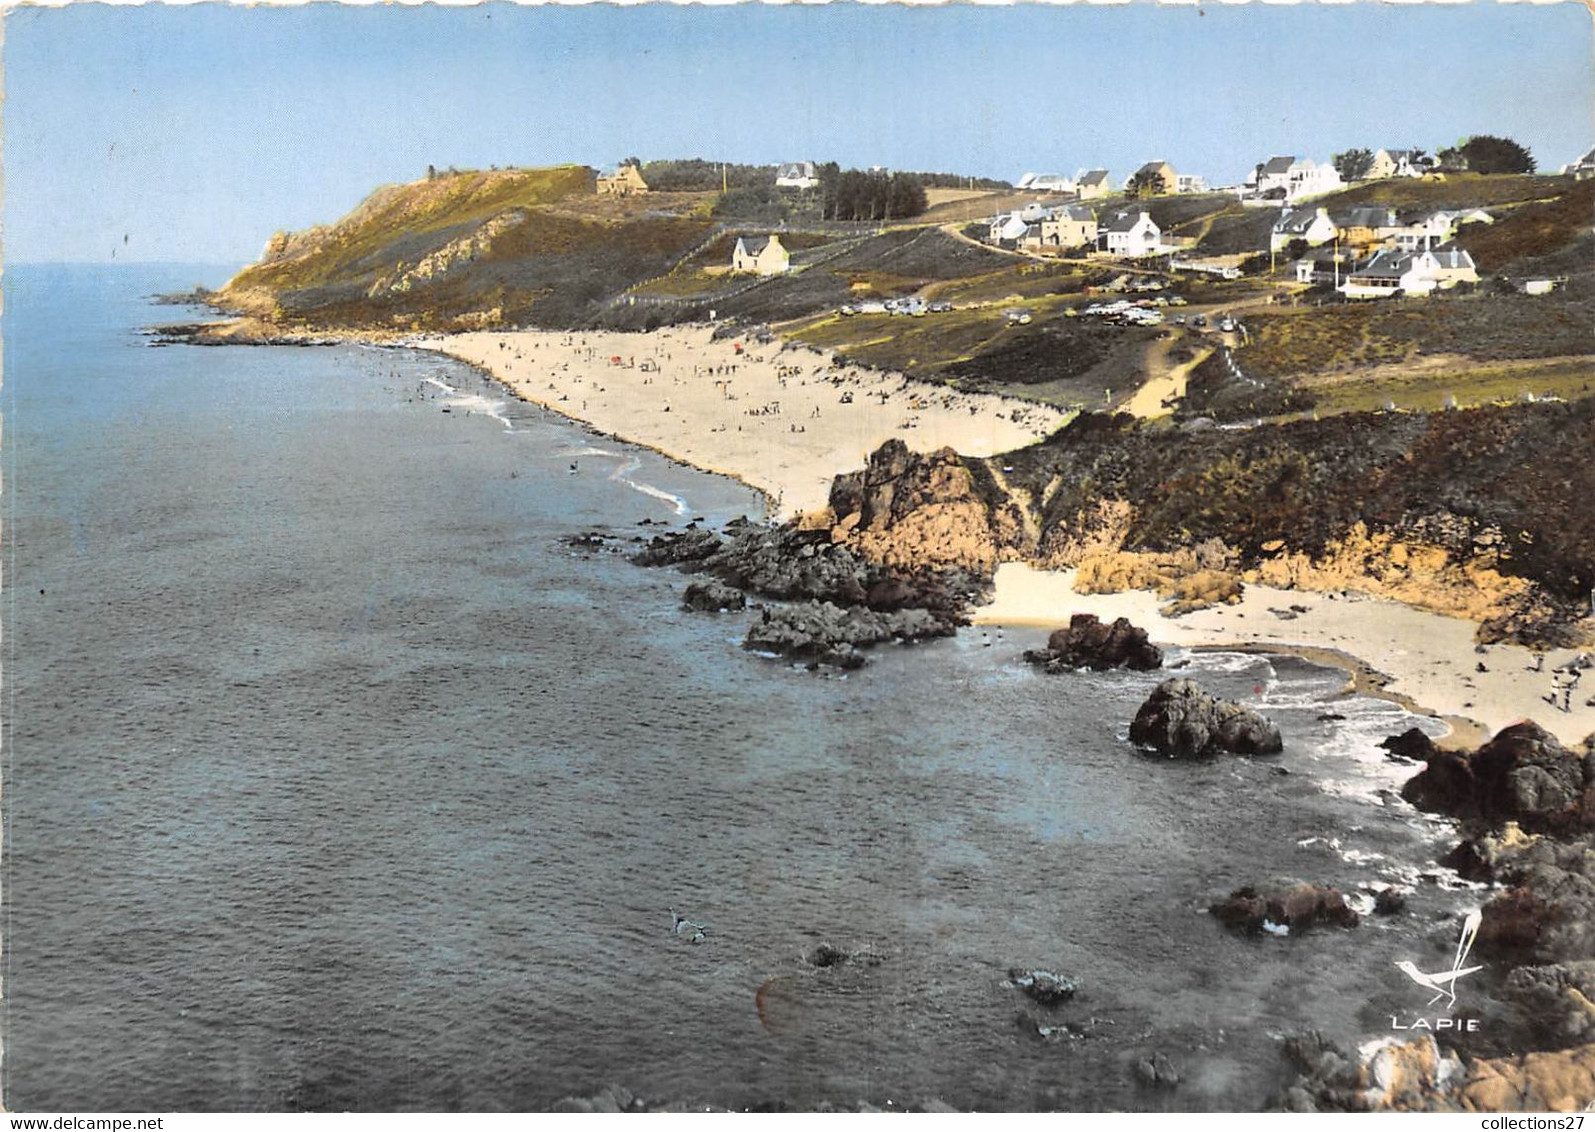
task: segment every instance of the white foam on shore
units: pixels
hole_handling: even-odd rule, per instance
[[[423,381],[436,387],[451,395],[458,394],[458,389],[435,377],[428,376],[423,379]]]
[[[622,483],[646,495],[671,504],[679,517],[688,514],[688,506],[685,499],[650,484],[630,478],[630,474],[641,468],[641,459],[634,457],[625,464],[617,468],[609,477],[611,481]]]
[[[452,408],[464,409],[469,412],[480,412],[500,422],[508,432],[516,431],[512,422],[505,414],[506,402],[501,399],[492,399],[478,394],[462,394],[450,397],[446,403]]]

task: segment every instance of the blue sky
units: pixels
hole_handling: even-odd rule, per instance
[[[694,156],[763,163],[805,158],[1007,177],[1106,165],[1118,179],[1153,157],[1216,181],[1233,181],[1273,152],[1324,158],[1351,146],[1440,146],[1473,132],[1514,136],[1552,171],[1595,144],[1595,37],[1589,12],[1578,4],[1156,6],[1145,2],[1113,7],[682,6],[245,8],[214,5],[11,9],[5,21],[4,235],[7,260],[247,262],[275,230],[334,220],[379,184],[419,178],[428,163],[466,167]]]

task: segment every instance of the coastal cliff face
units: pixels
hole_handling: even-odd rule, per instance
[[[307,332],[471,330],[510,323],[565,328],[587,319],[595,304],[665,270],[710,229],[710,221],[663,201],[644,209],[593,196],[592,170],[579,166],[438,174],[420,182],[382,187],[336,223],[272,236],[259,261],[238,273],[212,300],[217,306],[255,318],[283,337]]]
[[[1588,502],[1595,494],[1595,402],[1585,400],[1432,414],[1357,414],[1235,431],[1147,429],[1128,417],[1084,416],[1042,443],[986,461],[906,456],[900,444],[881,449],[863,472],[839,478],[831,500],[841,535],[871,558],[911,561],[920,554],[952,553],[967,565],[1025,558],[1045,568],[1079,567],[1077,586],[1101,593],[1127,588],[1155,589],[1175,603],[1170,612],[1233,599],[1244,582],[1320,591],[1356,590],[1482,623],[1485,638],[1571,644],[1584,632],[1571,626],[1587,613],[1595,576],[1595,525],[1588,522]]]

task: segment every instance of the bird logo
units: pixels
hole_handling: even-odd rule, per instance
[[[1447,999],[1447,1009],[1454,1006],[1457,998],[1455,986],[1458,979],[1483,969],[1481,965],[1463,967],[1473,946],[1482,921],[1482,913],[1476,909],[1465,916],[1451,969],[1439,972],[1425,973],[1409,960],[1397,961],[1396,966],[1414,982],[1423,988],[1436,992],[1426,1005],[1431,1005],[1443,998]]]

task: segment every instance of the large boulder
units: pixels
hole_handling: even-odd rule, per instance
[[[1269,933],[1281,935],[1300,932],[1317,925],[1355,927],[1361,918],[1347,903],[1344,896],[1338,889],[1291,879],[1274,881],[1264,885],[1242,887],[1209,908],[1210,913],[1229,927],[1255,934]]]
[[[686,588],[683,600],[683,610],[703,612],[742,611],[746,606],[746,597],[741,591],[714,580],[692,582]]]
[[[1276,754],[1284,748],[1278,727],[1259,714],[1233,702],[1221,700],[1206,693],[1193,681],[1175,678],[1161,683],[1139,710],[1130,728],[1131,741],[1172,758],[1206,758],[1220,752],[1249,755]]]
[[[1570,750],[1535,722],[1525,721],[1506,728],[1474,752],[1429,750],[1425,769],[1404,784],[1401,796],[1419,808],[1466,819],[1479,819],[1495,825],[1512,820],[1528,831],[1560,833],[1595,827],[1595,743],[1587,739],[1579,750]]]
[[[1122,617],[1107,626],[1094,614],[1079,613],[1073,615],[1069,625],[1050,634],[1045,649],[1026,651],[1026,661],[1045,666],[1046,672],[1053,673],[1084,668],[1099,671],[1122,667],[1138,670],[1151,670],[1161,667],[1163,660],[1162,650],[1149,642],[1147,633]]]

